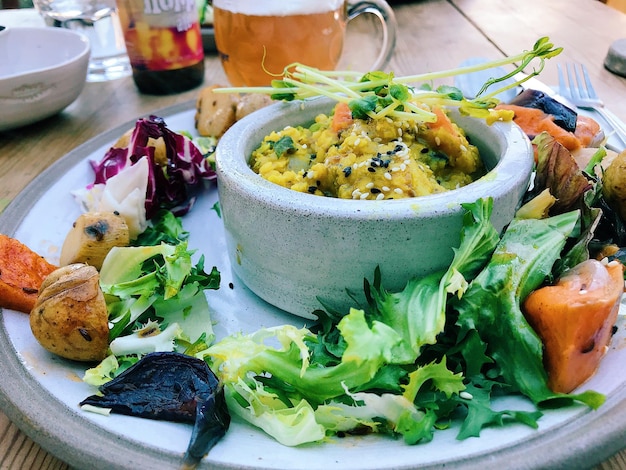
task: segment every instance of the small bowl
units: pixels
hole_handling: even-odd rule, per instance
[[[33,123],[58,113],[74,101],[81,92],[85,84],[90,54],[90,47],[87,39],[75,32],[59,28],[45,27],[17,27],[3,29],[0,33],[0,103],[2,110],[0,117],[0,131],[12,129]]]
[[[494,198],[493,223],[499,231],[510,222],[527,187],[533,166],[533,152],[529,140],[519,127],[512,123],[498,122],[490,126],[483,120],[452,113],[452,119],[464,129],[471,142],[478,147],[484,163],[490,171],[480,179],[460,189],[432,195],[399,200],[347,200],[300,193],[269,182],[252,171],[248,165],[249,156],[266,135],[285,126],[309,125],[318,113],[329,113],[334,103],[326,99],[316,99],[305,102],[279,103],[256,112],[235,124],[221,139],[216,156],[219,194],[229,255],[234,273],[257,295],[274,306],[301,317],[314,318],[313,312],[324,304],[343,312],[355,304],[345,290],[363,298],[363,278],[372,279],[377,265],[381,270],[383,286],[390,291],[401,290],[409,279],[447,268],[453,257],[453,248],[459,245],[463,214],[461,203],[470,203],[487,196]]]

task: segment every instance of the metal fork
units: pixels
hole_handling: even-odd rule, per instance
[[[588,73],[586,68],[582,63],[578,66],[569,63],[565,66],[569,85],[566,83],[561,64],[557,64],[559,85],[559,93],[570,100],[576,106],[582,109],[592,110],[600,114],[611,128],[614,134],[621,142],[622,148],[626,148],[626,125],[614,114],[604,107],[604,103],[598,96],[593,87]]]

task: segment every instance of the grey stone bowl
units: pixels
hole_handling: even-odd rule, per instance
[[[266,135],[285,126],[309,125],[317,114],[330,112],[334,103],[324,98],[302,102],[278,103],[254,113],[235,124],[221,139],[216,155],[219,197],[225,229],[226,242],[233,271],[251,291],[274,306],[301,317],[314,318],[313,311],[325,305],[343,311],[357,305],[348,292],[362,297],[364,278],[372,279],[376,267],[380,266],[383,286],[390,291],[402,289],[408,280],[447,267],[460,240],[463,211],[461,205],[488,196],[494,198],[493,224],[499,230],[509,223],[529,182],[533,164],[533,152],[529,140],[516,124],[499,122],[489,126],[484,120],[453,114],[452,119],[465,130],[472,143],[477,146],[489,171],[484,177],[462,188],[439,194],[399,200],[345,200],[300,193],[269,182],[252,171],[248,165],[249,156]]]

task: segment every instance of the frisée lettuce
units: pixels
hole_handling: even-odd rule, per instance
[[[543,220],[514,221],[501,239],[491,224],[492,199],[485,199],[463,206],[466,211],[460,245],[449,268],[445,271],[409,281],[403,291],[391,293],[384,290],[378,269],[371,284],[366,282],[367,306],[344,313],[319,311],[320,322],[312,328],[298,328],[288,325],[229,336],[208,347],[206,360],[224,384],[229,411],[263,430],[285,445],[297,445],[321,440],[336,433],[375,432],[401,437],[409,444],[431,441],[436,430],[456,421],[460,424],[457,439],[478,436],[482,428],[512,421],[535,427],[542,414],[539,405],[552,399],[559,399],[559,406],[579,402],[596,409],[605,398],[594,391],[576,395],[552,394],[547,387],[536,337],[517,308],[519,298],[543,280],[558,257],[568,237],[575,236],[579,213],[574,212]],[[497,409],[492,402],[493,396],[514,393],[527,397],[533,410]],[[518,359],[511,358],[514,350],[530,351]],[[520,363],[525,359],[532,361],[526,367]],[[542,240],[541,245],[528,240]]]
[[[218,289],[220,284],[220,273],[215,266],[209,272],[205,272],[203,255],[194,265],[192,258],[194,251],[188,248],[187,232],[183,230],[180,220],[169,211],[160,211],[150,227],[135,241],[140,245],[113,248],[104,260],[100,273],[100,286],[106,298],[109,317],[109,329],[110,349],[113,359],[108,358],[95,368],[88,370],[84,380],[94,385],[99,385],[117,375],[144,355],[151,352],[177,351],[190,355],[201,354],[214,339],[211,315],[204,291],[208,289]]]

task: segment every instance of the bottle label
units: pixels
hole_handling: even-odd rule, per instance
[[[195,64],[204,59],[203,47],[198,14],[194,0],[130,0],[120,3],[120,13],[123,17],[123,4],[128,7],[129,16],[125,36],[128,54],[133,68],[137,70],[152,71],[172,70],[187,67]]]

